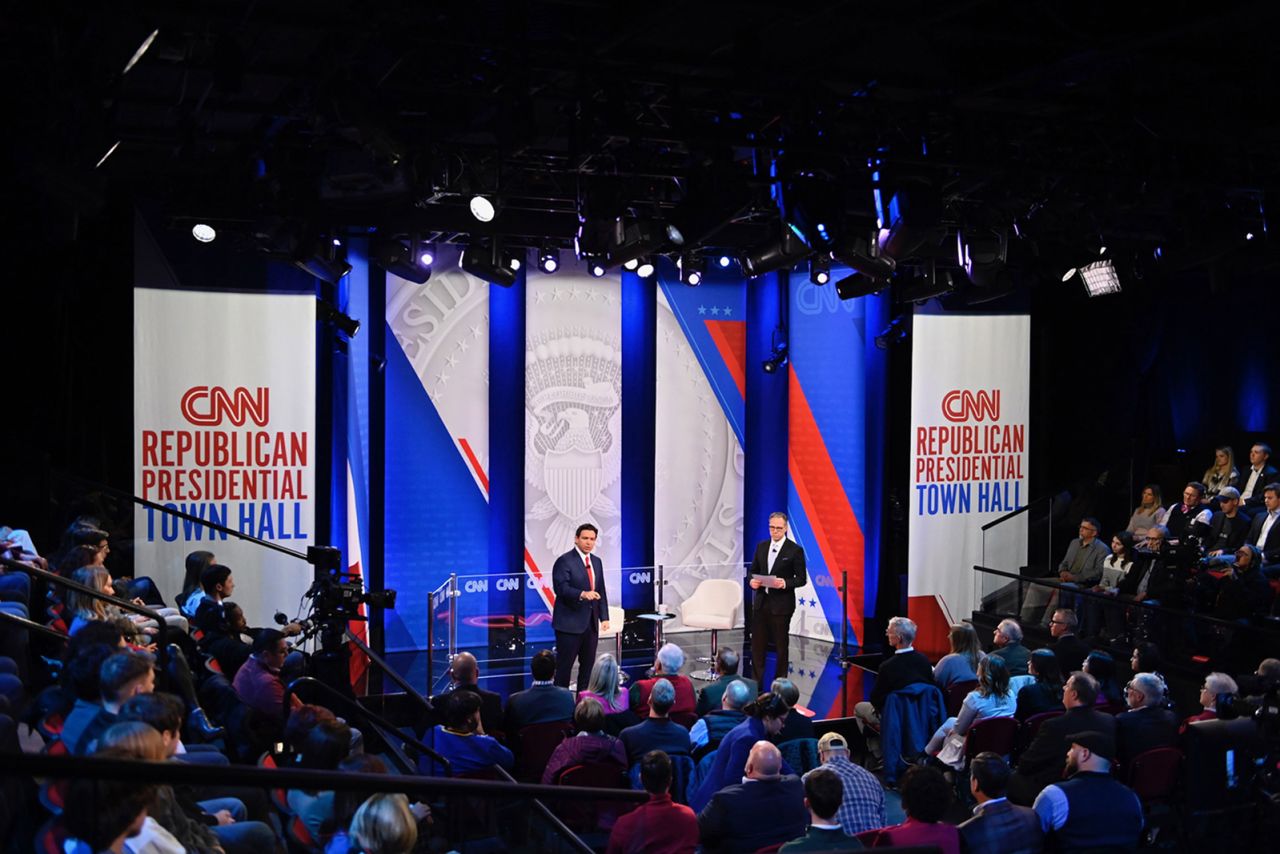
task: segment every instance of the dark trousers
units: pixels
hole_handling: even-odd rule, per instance
[[[768,684],[764,680],[766,655],[769,642],[772,641],[776,649],[776,661],[775,678],[784,678],[788,676],[789,653],[789,627],[791,620],[791,613],[776,614],[760,608],[753,608],[751,627],[752,660],[753,674],[759,683],[761,691],[769,691]]]
[[[598,621],[592,619],[586,631],[578,633],[555,632],[556,642],[557,667],[554,681],[556,685],[567,688],[569,687],[573,664],[575,659],[579,664],[578,689],[584,691],[589,681],[594,665],[599,635]]]

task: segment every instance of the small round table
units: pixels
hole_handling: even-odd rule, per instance
[[[654,612],[636,615],[639,619],[651,621],[654,625],[655,639],[655,651],[662,646],[664,641],[663,632],[663,625],[667,620],[674,619],[676,615],[671,613]]]

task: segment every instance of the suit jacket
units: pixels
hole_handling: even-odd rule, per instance
[[[716,793],[698,816],[699,831],[704,852],[754,852],[761,848],[795,839],[804,833],[809,819],[808,811],[804,806],[804,788],[796,775],[787,775],[774,780],[754,780],[727,786]]]
[[[890,693],[915,683],[924,683],[933,684],[932,666],[924,655],[914,649],[907,652],[896,652],[888,656],[880,666],[869,700],[876,710],[882,710],[885,699]]]
[[[1250,498],[1246,499],[1243,504],[1250,512],[1263,507],[1263,489],[1268,484],[1280,480],[1280,471],[1275,466],[1268,464],[1264,467],[1260,476],[1256,482],[1254,491]],[[1247,467],[1241,471],[1237,486],[1241,493],[1245,491],[1252,473],[1252,467]]]
[[[768,557],[773,541],[767,538],[757,546],[749,571],[753,575],[771,575],[784,579],[785,587],[781,589],[770,589],[762,588],[753,591],[752,607],[776,615],[789,615],[795,611],[795,589],[807,584],[807,576],[804,550],[790,539],[783,539],[771,573],[768,566]]]
[[[1280,519],[1272,525],[1265,542],[1259,542],[1260,535],[1267,516],[1265,510],[1256,515],[1253,519],[1245,542],[1257,546],[1262,553],[1264,565],[1280,562]]]
[[[1092,646],[1073,633],[1058,638],[1051,646],[1063,674],[1069,674],[1074,671],[1080,670],[1084,659],[1092,650]]]
[[[818,852],[852,850],[861,850],[865,847],[856,837],[845,836],[842,829],[838,827],[833,829],[819,828],[810,825],[804,836],[787,843],[779,849],[779,854],[796,854],[796,852]]]
[[[508,740],[513,739],[521,727],[537,723],[560,721],[571,721],[574,709],[574,698],[572,692],[565,688],[553,685],[537,685],[523,691],[513,693],[508,699],[505,711],[503,730]]]
[[[1000,852],[1004,854],[1036,854],[1044,849],[1044,837],[1039,818],[1031,808],[1015,805],[1006,800],[983,803],[975,808],[973,817],[959,825],[963,850],[977,854],[988,852]]]
[[[1069,571],[1076,561],[1077,557],[1082,549],[1088,552],[1079,572],[1071,576],[1071,581],[1080,584],[1092,584],[1102,577],[1102,563],[1110,553],[1110,549],[1099,539],[1095,538],[1088,546],[1084,546],[1079,538],[1075,538],[1070,542],[1065,556],[1059,567],[1060,572]]]
[[[1060,716],[1045,721],[1040,727],[1034,739],[1021,756],[1014,779],[1021,778],[1022,789],[1034,800],[1034,794],[1062,778],[1066,754],[1071,745],[1066,736],[1079,732],[1093,730],[1114,736],[1116,725],[1115,717],[1092,708],[1073,707]],[[1011,792],[1015,789],[1011,782]]]
[[[581,634],[587,630],[593,617],[600,622],[609,620],[609,608],[602,563],[599,557],[590,554],[596,591],[601,597],[594,601],[584,601],[580,598],[582,593],[591,589],[585,566],[576,549],[572,549],[556,559],[552,571],[552,585],[556,599],[553,607],[552,624],[554,630],[570,634]]]
[[[1168,746],[1176,746],[1179,722],[1174,712],[1168,709],[1159,707],[1145,707],[1115,715],[1118,760],[1127,768],[1134,757],[1148,750]]]
[[[989,652],[988,656],[997,656],[1003,659],[1011,676],[1026,675],[1028,671],[1030,652],[1022,643],[1011,643],[1001,647],[996,647]]]
[[[749,697],[753,700],[758,696],[759,690],[756,681],[736,674],[721,676],[698,691],[696,707],[695,711],[699,717],[703,717],[710,711],[721,708],[724,693],[729,683],[736,680],[744,682],[747,686]]]

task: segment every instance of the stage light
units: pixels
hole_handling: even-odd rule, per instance
[[[126,74],[140,61],[143,56],[153,44],[159,34],[159,30],[155,29],[149,34],[131,56],[123,68],[122,74]]]
[[[435,257],[434,251],[429,245],[425,245],[420,247],[418,260],[421,265],[426,266],[430,266],[434,263]]]
[[[762,364],[762,370],[769,375],[775,373],[780,369],[787,366],[789,360],[788,353],[788,348],[786,342],[780,342],[775,344],[769,358],[765,359]]]
[[[95,169],[100,167],[108,160],[121,144],[121,140],[116,140],[95,165]]]
[[[514,250],[507,254],[505,260],[508,267],[514,272],[518,272],[523,265],[523,250]]]
[[[330,324],[347,339],[354,338],[360,329],[360,321],[342,312],[331,303],[326,300],[317,298],[316,303],[316,312],[317,320]]]
[[[471,213],[476,220],[487,223],[493,221],[497,214],[497,206],[495,202],[482,194],[476,194],[469,200],[469,208]]]
[[[830,259],[824,256],[816,256],[810,260],[810,281],[816,285],[825,285],[829,283],[831,278],[830,269]]]
[[[719,266],[724,269],[726,269],[730,267],[732,263],[732,258],[726,255],[722,255],[719,259]]]
[[[1008,253],[1008,240],[1007,231],[1000,229],[977,229],[957,231],[957,261],[975,286],[986,287],[993,284],[999,273],[1004,269]]]
[[[429,246],[420,244],[418,237],[413,235],[407,244],[400,238],[380,238],[373,243],[370,257],[373,262],[388,272],[402,279],[418,284],[425,284],[431,278],[434,253]]]
[[[885,289],[889,283],[887,279],[875,278],[856,272],[837,281],[835,285],[836,293],[841,300],[848,300],[877,293]]]
[[[635,271],[638,267],[640,263],[639,258],[632,258],[623,263],[623,268],[629,271]]]
[[[886,350],[905,341],[908,336],[908,330],[905,324],[905,316],[899,316],[893,320],[881,333],[874,338],[875,347],[882,350]]]
[[[647,279],[653,276],[656,268],[653,259],[645,258],[640,260],[635,271],[640,278]]]
[[[895,284],[897,299],[903,303],[922,303],[931,299],[951,294],[955,289],[955,280],[950,272],[945,270],[939,273],[936,269],[936,261],[929,258],[924,267],[917,274],[900,276]],[[1007,276],[1007,271],[1002,270],[1001,274]],[[994,276],[989,283],[995,284]]]
[[[688,286],[698,286],[701,282],[704,274],[705,262],[704,258],[695,253],[685,253],[677,258],[677,267],[681,280]]]
[[[292,259],[295,267],[323,281],[335,284],[351,271],[351,266],[346,260],[341,247],[334,246],[331,236],[317,236],[299,242]]]
[[[755,278],[766,273],[792,266],[799,262],[809,251],[803,241],[789,228],[783,228],[779,238],[746,251],[740,259],[740,266],[748,278]]]
[[[865,229],[855,232],[848,233],[838,240],[831,252],[832,256],[866,278],[885,284],[896,267],[895,258],[882,253],[877,237],[871,230]]]
[[[202,243],[208,243],[213,241],[217,236],[217,232],[212,226],[202,223],[197,223],[192,228],[192,236],[198,241]]]
[[[667,238],[669,242],[676,246],[682,246],[685,242],[684,236],[679,227],[672,223],[668,223],[665,227]]]
[[[678,244],[673,237],[671,228],[657,220],[628,217],[618,217],[613,223],[606,236],[607,249],[605,253],[608,264],[622,264],[625,269],[632,270],[637,269],[633,263],[642,256],[656,253],[669,244]],[[674,228],[674,234],[682,244],[684,238],[683,233]]]
[[[539,253],[539,268],[545,273],[550,274],[555,272],[559,266],[559,251],[551,247],[543,247]]]
[[[1250,231],[1251,232],[1246,232],[1245,237],[1245,241],[1252,241],[1255,237],[1254,233]]]
[[[510,287],[516,283],[518,276],[517,270],[511,266],[511,256],[504,257],[496,242],[472,244],[463,251],[461,265],[463,270],[483,280],[505,287]]]
[[[598,262],[591,262],[589,269],[590,276],[598,278],[603,277],[607,271],[604,265]]]
[[[843,213],[839,188],[835,182],[829,178],[808,174],[794,175],[783,183],[781,191],[781,203],[785,225],[802,241],[813,250],[830,250],[832,235],[829,225],[839,222]]]
[[[1079,271],[1089,297],[1095,297],[1108,294],[1120,293],[1122,289],[1119,277],[1113,263],[1110,259],[1103,259],[1082,267]]]

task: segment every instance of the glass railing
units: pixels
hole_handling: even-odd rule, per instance
[[[1037,578],[1047,575],[1051,572],[1054,549],[1051,524],[1054,497],[1046,497],[1032,502],[983,526],[981,559],[982,565],[1008,573]],[[997,584],[978,573],[974,578],[975,600],[983,610],[997,609],[1004,604],[999,597],[1006,594],[1005,585]]]

